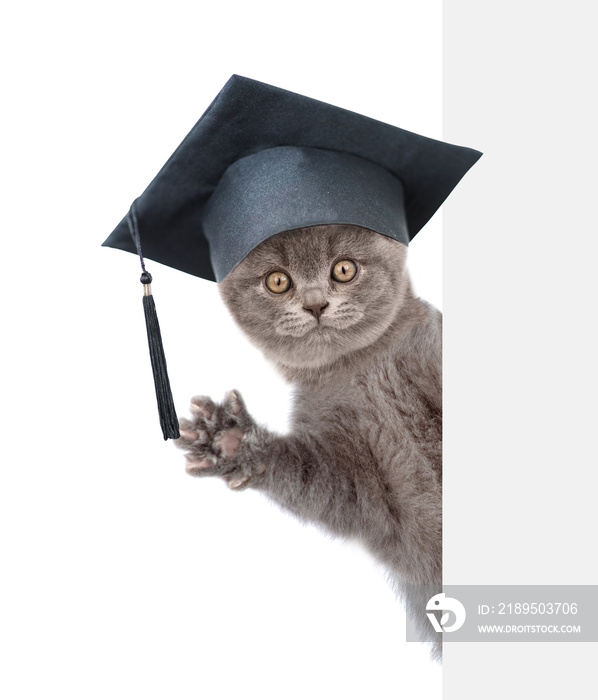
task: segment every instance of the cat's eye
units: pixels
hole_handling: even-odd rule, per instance
[[[341,260],[335,264],[332,270],[332,276],[335,281],[342,282],[349,282],[354,278],[357,272],[357,264],[350,260]]]
[[[265,284],[270,291],[276,294],[284,293],[290,289],[292,283],[290,277],[283,272],[276,271],[269,274],[268,275],[265,280]]]

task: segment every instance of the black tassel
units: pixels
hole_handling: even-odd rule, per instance
[[[178,420],[174,404],[168,376],[166,362],[156,310],[155,304],[150,285],[152,278],[149,273],[144,272],[141,277],[141,281],[144,285],[144,291],[143,304],[145,316],[151,362],[154,380],[161,427],[165,439],[176,439],[180,437]]]
[[[128,216],[129,226],[140,257],[143,272],[140,279],[144,287],[143,305],[144,309],[150,354],[160,421],[164,439],[176,439],[180,437],[178,418],[174,404],[167,371],[167,367],[154,300],[151,291],[152,276],[146,271],[141,249],[134,203]]]

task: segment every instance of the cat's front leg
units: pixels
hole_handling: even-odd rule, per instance
[[[233,490],[243,488],[266,471],[265,464],[256,457],[258,437],[260,430],[248,412],[239,393],[231,390],[219,405],[207,397],[199,396],[191,399],[191,419],[180,418],[180,438],[174,443],[187,452],[187,472],[194,476],[221,476]]]
[[[357,484],[360,479],[350,443],[340,443],[332,437],[338,429],[337,425],[318,422],[309,429],[286,435],[278,435],[255,422],[245,407],[237,391],[228,393],[221,405],[206,397],[196,397],[191,402],[192,419],[181,419],[181,436],[175,443],[187,452],[187,472],[194,476],[221,476],[234,490],[250,486],[268,494],[276,502],[304,520],[321,523],[336,533],[346,535],[356,532],[356,523],[362,520],[360,509],[370,512],[367,484]]]

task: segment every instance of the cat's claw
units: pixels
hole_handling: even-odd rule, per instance
[[[260,464],[255,470],[250,467],[252,460],[243,457],[242,444],[247,441],[255,427],[255,423],[249,414],[239,393],[231,390],[226,395],[222,404],[217,404],[208,397],[198,396],[191,400],[191,419],[180,418],[180,438],[175,441],[176,445],[187,452],[187,472],[194,476],[222,476],[232,489],[239,489],[247,485],[253,475],[264,474],[265,466]]]
[[[227,480],[228,485],[232,489],[238,489],[247,484],[250,479],[250,476],[242,476],[244,477],[231,479]]]

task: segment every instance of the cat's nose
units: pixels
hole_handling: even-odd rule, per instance
[[[303,307],[306,311],[310,313],[319,321],[320,317],[325,309],[330,304],[327,302],[320,302],[318,303],[312,304],[308,306]]]

